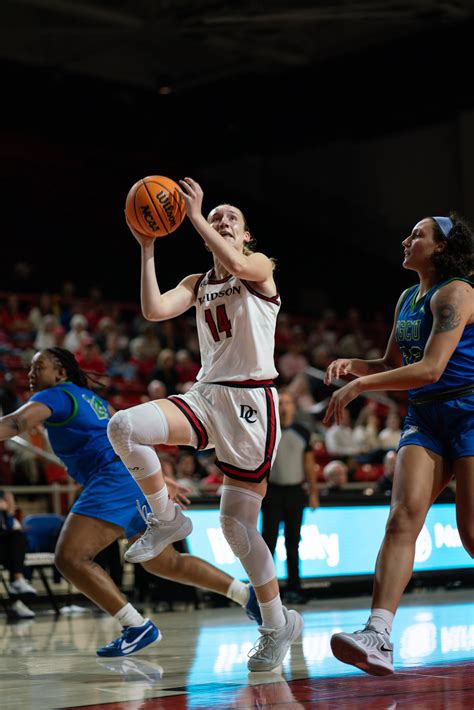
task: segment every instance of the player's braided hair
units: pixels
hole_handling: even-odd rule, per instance
[[[59,347],[45,348],[45,352],[52,356],[58,366],[64,368],[68,379],[76,385],[84,388],[88,388],[88,381],[86,373],[81,368],[74,355],[69,350]]]

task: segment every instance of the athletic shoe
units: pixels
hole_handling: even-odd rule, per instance
[[[248,618],[256,622],[260,627],[262,624],[262,618],[260,609],[258,601],[253,586],[249,584],[248,586],[249,592],[249,598],[245,606],[245,610]]]
[[[13,618],[26,619],[31,619],[35,617],[35,612],[33,611],[20,600],[16,600],[11,606],[10,609],[12,613]]]
[[[393,647],[387,633],[377,631],[373,626],[367,624],[364,629],[351,633],[337,633],[332,636],[330,643],[333,654],[339,660],[345,663],[350,664],[370,674],[380,676],[394,673],[393,660]]]
[[[125,560],[133,563],[137,563],[149,560],[154,558],[158,555],[171,543],[176,542],[185,538],[192,532],[193,526],[190,519],[184,516],[178,504],[175,504],[176,514],[174,520],[170,521],[159,520],[153,513],[147,511],[146,505],[142,509],[138,506],[139,511],[147,526],[145,531],[142,536],[131,545],[126,551],[124,555]]]
[[[162,637],[158,628],[148,619],[140,626],[132,626],[124,627],[121,636],[96,651],[97,655],[103,657],[112,657],[127,656],[140,650],[155,642],[159,642]]]
[[[282,663],[291,645],[301,633],[304,623],[300,614],[294,610],[289,611],[283,606],[283,611],[286,623],[282,628],[276,630],[266,628],[260,625],[259,630],[261,634],[254,648],[250,651],[247,666],[250,671],[268,671],[273,669]]]
[[[133,682],[144,681],[151,687],[161,680],[164,672],[163,668],[159,665],[141,659],[123,658],[98,658],[97,661],[101,666],[106,669],[124,676],[124,680]]]
[[[37,595],[37,591],[25,578],[21,578],[12,582],[8,585],[8,590],[10,594],[15,595]]]

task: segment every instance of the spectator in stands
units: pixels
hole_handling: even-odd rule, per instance
[[[0,314],[2,326],[13,343],[23,344],[33,339],[34,334],[34,329],[25,313],[25,308],[16,295],[11,294],[7,297],[7,301]]]
[[[15,516],[16,507],[13,495],[9,492],[0,491],[0,563],[8,570],[10,577],[8,588],[9,593],[14,596],[21,595],[36,596],[36,590],[26,579],[24,575],[24,563],[27,546],[26,537],[19,521]],[[11,605],[11,615],[20,618],[31,618],[35,616],[34,612],[26,606],[22,600],[18,599]]]
[[[82,369],[89,373],[94,373],[98,375],[103,375],[106,371],[106,364],[104,359],[99,352],[96,344],[91,336],[88,335],[82,339],[81,344],[79,349],[75,355],[77,361]]]
[[[128,346],[122,339],[118,332],[112,332],[107,338],[107,349],[103,356],[106,363],[107,373],[110,377],[114,377],[121,378],[126,381],[130,381],[136,379],[138,374],[136,365],[129,360],[130,352],[129,354]]]
[[[175,472],[176,480],[182,485],[189,489],[191,495],[197,496],[200,492],[200,481],[204,478],[205,474],[198,461],[193,450],[182,450],[179,454],[176,463],[176,468]]]
[[[180,391],[183,392],[183,386],[185,386],[189,383],[193,384],[196,380],[196,377],[201,366],[193,360],[190,353],[187,349],[183,348],[176,351],[176,372],[179,384],[178,386]]]
[[[117,329],[113,320],[108,316],[103,316],[98,322],[94,334],[94,339],[101,354],[104,355],[108,348],[108,343],[110,338],[117,333]]]
[[[380,419],[374,408],[364,407],[359,414],[355,422],[353,435],[354,441],[358,447],[360,452],[366,454],[379,448],[379,441],[378,437],[380,428]]]
[[[98,323],[104,315],[104,299],[103,294],[100,288],[96,286],[93,286],[89,289],[88,298],[85,304],[84,314],[87,321],[89,332],[95,332]]]
[[[48,314],[40,318],[34,344],[34,349],[42,349],[59,345],[64,336],[64,333],[56,315]]]
[[[386,452],[383,461],[383,474],[377,481],[374,490],[374,494],[382,494],[390,497],[392,492],[393,480],[397,456],[396,450],[390,450]]]
[[[155,379],[150,381],[147,387],[148,400],[150,401],[167,397],[167,389],[165,383],[160,380]]]
[[[70,323],[70,331],[65,335],[63,346],[72,353],[76,353],[79,350],[84,339],[89,337],[87,330],[87,320],[84,315],[77,313],[72,316]]]
[[[176,370],[176,356],[174,351],[169,348],[164,348],[157,357],[156,366],[149,374],[149,378],[161,380],[166,385],[167,391],[169,396],[178,392],[179,379]]]
[[[130,349],[133,354],[139,354],[142,359],[153,363],[151,367],[153,367],[162,349],[162,347],[157,335],[157,324],[145,321],[141,321],[139,328],[139,334],[135,337],[131,339],[129,345]]]
[[[111,412],[108,403],[88,388],[86,376],[73,355],[66,349],[54,348],[35,353],[29,373],[30,388],[33,394],[30,401],[11,414],[0,418],[0,441],[24,433],[43,423],[48,429],[51,446],[66,466],[70,476],[84,487],[66,518],[56,548],[56,565],[59,571],[93,602],[116,619],[123,627],[122,635],[96,652],[101,656],[122,656],[145,647],[158,639],[159,632],[156,626],[129,603],[110,577],[94,560],[97,554],[125,535],[136,539],[146,528],[145,513],[136,511],[135,500],[146,508],[146,500],[111,446],[106,432]],[[160,554],[142,563],[150,573],[187,584],[203,587],[224,595],[241,604],[256,621],[261,620],[253,588],[232,578],[199,558],[180,554],[169,544]],[[170,497],[185,505],[189,502],[182,487],[170,478],[166,480]]]
[[[175,460],[172,455],[159,451],[159,457],[163,472],[163,475],[171,479],[176,480],[176,464]]]
[[[342,414],[340,422],[333,422],[326,431],[325,436],[325,443],[326,449],[331,456],[336,458],[344,458],[346,461],[356,456],[360,453],[360,448],[355,439],[351,415],[349,411],[345,409]]]
[[[222,471],[213,463],[212,463],[207,466],[207,474],[199,481],[199,490],[204,495],[213,496],[211,495],[220,496],[222,492],[222,488],[224,481],[224,476]]]
[[[326,464],[323,470],[324,477],[327,484],[325,488],[322,489],[321,496],[338,495],[346,491],[346,487],[348,482],[348,465],[341,460],[335,459]]]
[[[28,448],[12,441],[5,442],[5,448],[12,452],[11,464],[12,470],[12,481],[14,485],[42,485],[46,483],[44,465],[39,459],[37,454],[32,451]],[[43,426],[40,424],[36,427],[32,427],[29,431],[24,433],[20,438],[23,439],[32,446],[36,446],[44,450],[48,449],[47,439],[45,435]]]
[[[6,371],[3,384],[0,388],[0,415],[6,415],[18,408],[22,402],[18,392],[18,384],[17,379],[14,374]]]
[[[43,292],[40,296],[37,304],[32,307],[28,315],[28,318],[32,326],[32,330],[39,330],[44,322],[44,318],[47,316],[54,316],[57,318],[59,314],[59,307],[53,303],[53,298],[49,292]]]
[[[396,449],[400,441],[401,431],[400,425],[401,419],[397,411],[393,410],[387,414],[385,426],[379,433],[379,447],[386,450]]]
[[[300,327],[294,327],[292,330],[293,337],[288,346],[287,351],[280,356],[278,360],[278,364],[279,378],[282,384],[288,384],[297,375],[305,371],[309,364],[308,359],[305,352],[306,346],[302,331]]]

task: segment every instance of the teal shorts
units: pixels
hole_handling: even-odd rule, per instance
[[[140,506],[146,505],[146,499],[138,486],[121,462],[117,462],[115,469],[96,474],[89,479],[79,497],[72,507],[71,512],[103,520],[117,525],[124,529],[126,538],[130,538],[146,529],[146,525],[137,508],[137,500]]]

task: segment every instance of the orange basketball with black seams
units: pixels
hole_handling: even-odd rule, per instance
[[[172,233],[182,224],[186,213],[184,200],[179,193],[177,183],[168,177],[157,175],[155,176],[148,176],[136,182],[129,191],[126,200],[125,211],[128,222],[137,232],[150,237],[162,237]]]

